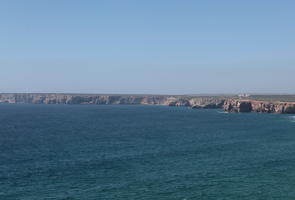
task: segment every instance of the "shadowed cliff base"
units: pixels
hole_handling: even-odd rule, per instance
[[[197,95],[125,95],[76,94],[73,94],[35,93],[2,93],[0,96],[0,103],[24,104],[125,104],[129,105],[136,104],[157,105],[176,106],[184,106],[196,109],[223,109],[228,112],[250,112],[273,113],[278,113],[291,114],[295,113],[295,95],[220,95],[207,95],[205,96]]]

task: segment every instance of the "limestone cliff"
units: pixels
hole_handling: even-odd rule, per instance
[[[288,114],[295,113],[295,102],[288,102],[265,100],[242,99],[237,96],[182,96],[160,95],[97,95],[75,94],[33,94],[27,93],[23,94],[19,93],[13,94],[0,94],[0,103],[15,103],[38,104],[147,104],[156,105],[179,106],[184,106],[197,109],[222,108],[228,112],[252,112],[275,113],[284,113]]]
[[[251,112],[272,113],[291,114],[295,113],[295,102],[282,102],[278,101],[274,102],[270,101],[262,101],[252,100],[242,99],[244,100],[236,99],[229,99],[224,102],[224,110],[230,112]]]
[[[16,103],[39,104],[146,104],[157,105],[180,106],[186,106],[194,108],[222,108],[225,98],[216,96],[201,97],[191,96],[180,96],[158,95],[101,95],[67,94],[32,94],[27,93],[23,94],[0,94],[0,103]]]

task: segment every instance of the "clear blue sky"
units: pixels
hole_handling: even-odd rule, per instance
[[[245,1],[233,0],[135,0],[107,0],[103,1],[95,0],[0,0],[0,92],[64,92],[87,93],[138,93],[169,94],[222,93],[238,93],[242,92],[263,93],[295,93],[295,0],[249,0]]]

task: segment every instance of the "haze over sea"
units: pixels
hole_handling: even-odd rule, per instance
[[[139,105],[38,105],[15,104],[0,104],[0,200],[38,200],[42,199],[59,200],[97,200],[139,199],[148,200],[185,200],[195,199],[214,200],[218,199],[237,200],[249,199],[253,200],[264,199],[288,200],[295,197],[295,150],[294,117],[290,115],[262,114],[253,113],[241,114],[227,114],[215,109],[209,110],[198,110],[181,107],[149,106]]]

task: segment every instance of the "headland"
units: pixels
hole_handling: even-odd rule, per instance
[[[124,104],[131,105],[138,104],[155,105],[178,106],[190,107],[196,109],[223,109],[227,112],[251,112],[270,113],[291,114],[295,114],[295,95],[125,95],[113,94],[115,95],[107,94],[73,94],[51,93],[0,93],[0,103],[21,104]]]

